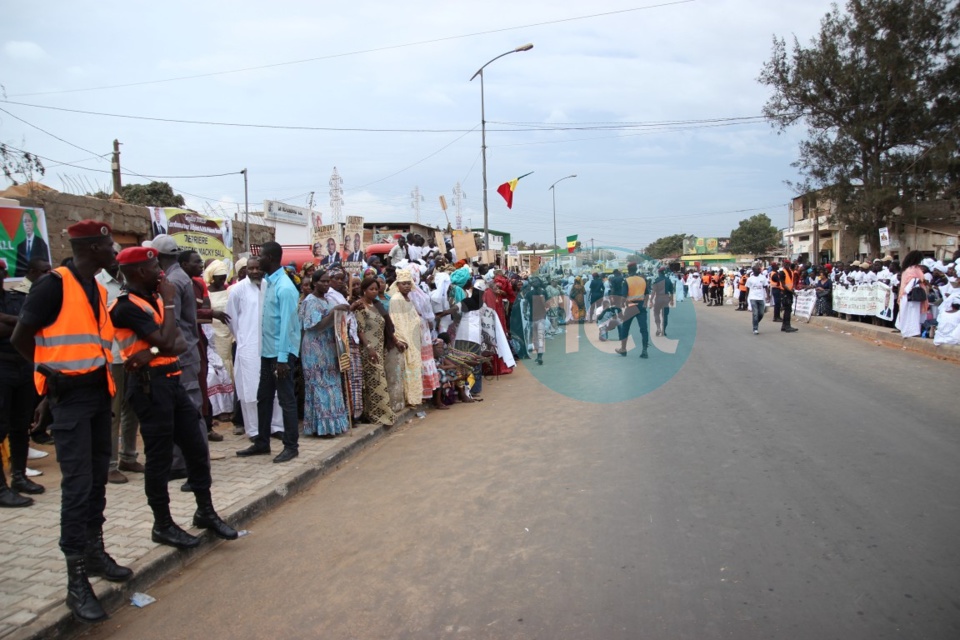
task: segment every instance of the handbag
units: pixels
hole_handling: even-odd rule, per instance
[[[922,302],[927,300],[927,295],[925,291],[921,285],[915,281],[915,282],[912,288],[908,293],[907,297],[907,301],[914,302]]]

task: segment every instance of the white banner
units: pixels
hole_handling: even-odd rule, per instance
[[[794,309],[793,313],[795,317],[805,319],[809,321],[815,308],[817,298],[815,289],[806,289],[795,292]]]
[[[890,287],[883,283],[872,283],[849,286],[835,285],[832,293],[833,310],[838,313],[867,316],[874,316],[889,320],[893,319],[894,296]]]

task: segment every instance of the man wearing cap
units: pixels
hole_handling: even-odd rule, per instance
[[[105,489],[111,453],[111,398],[115,390],[111,370],[114,329],[106,308],[106,291],[93,277],[99,269],[110,266],[114,259],[113,243],[109,226],[100,221],[84,220],[67,228],[74,259],[69,265],[56,269],[36,282],[28,295],[10,341],[24,358],[35,365],[34,379],[38,392],[47,396],[41,404],[41,412],[48,407],[52,414],[51,430],[55,435],[56,451],[62,474],[60,547],[66,557],[68,576],[66,604],[76,618],[86,622],[97,622],[107,617],[88,581],[88,575],[100,576],[112,581],[126,581],[132,576],[132,571],[117,564],[104,550],[102,528],[104,523]]]
[[[622,322],[619,327],[620,348],[615,350],[619,355],[626,357],[626,346],[631,324],[636,317],[642,339],[642,351],[639,358],[648,358],[648,346],[649,340],[648,319],[646,307],[647,295],[647,284],[645,279],[637,274],[637,265],[629,262],[628,266],[626,306]]]
[[[203,398],[199,383],[200,361],[198,346],[199,340],[196,298],[191,277],[184,271],[179,262],[180,249],[172,236],[162,234],[145,244],[156,250],[159,264],[165,274],[165,279],[173,284],[176,289],[174,315],[177,325],[182,332],[188,349],[180,355],[181,376],[180,381],[198,413],[202,414]],[[174,457],[171,472],[171,479],[187,478],[186,464],[178,446],[174,450]]]
[[[111,439],[112,449],[108,482],[116,484],[126,483],[128,479],[121,471],[143,473],[144,467],[137,459],[137,439],[138,425],[137,418],[126,399],[122,360],[118,344],[115,338],[112,349],[113,363],[111,367],[117,390],[113,398]],[[107,303],[108,309],[120,294],[123,284],[118,262],[114,260],[112,264],[97,273],[96,280],[107,290]],[[121,250],[120,246],[114,242],[114,253],[118,255]]]
[[[199,425],[199,414],[180,382],[181,372],[178,358],[186,349],[186,342],[174,318],[176,287],[162,277],[155,249],[143,247],[132,247],[119,252],[118,261],[126,281],[125,289],[109,309],[116,331],[116,337],[125,363],[128,401],[140,420],[146,459],[144,489],[154,517],[151,537],[154,542],[180,548],[192,548],[200,544],[200,539],[189,534],[174,523],[169,508],[168,479],[172,463],[174,442],[180,447],[186,462],[190,487],[198,505],[193,520],[194,526],[209,529],[220,538],[234,540],[239,533],[220,519],[212,506],[209,451],[206,439]]]

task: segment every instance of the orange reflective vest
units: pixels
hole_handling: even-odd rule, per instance
[[[777,273],[771,271],[769,275],[769,279],[770,287],[773,289],[778,289],[778,290],[782,288],[779,282],[775,281],[774,278],[774,273]]]
[[[747,279],[747,275],[741,275],[739,282],[739,291],[743,292],[747,290],[746,283]]]
[[[631,303],[638,303],[643,302],[646,291],[646,280],[640,276],[635,275],[626,277],[626,281],[628,288],[627,301]]]
[[[135,354],[150,349],[152,345],[144,339],[139,337],[132,329],[117,327],[116,332],[116,338],[123,360],[127,360]],[[164,318],[164,308],[162,304],[158,304],[156,309],[147,301],[135,294],[128,292],[117,298],[125,297],[149,315],[158,326],[162,326]],[[147,366],[152,368],[178,363],[178,356],[163,356],[157,355],[152,358]],[[180,375],[180,370],[167,373],[167,377]],[[116,300],[108,307],[112,311],[118,301]],[[154,295],[155,301],[158,296]]]
[[[794,275],[793,270],[785,269],[780,271],[781,277],[783,280],[782,287],[785,291],[792,292],[794,291]]]
[[[99,322],[83,288],[68,267],[59,267],[51,272],[52,276],[62,279],[63,295],[61,310],[53,324],[38,331],[35,336],[34,361],[35,365],[34,380],[36,389],[42,395],[47,393],[47,377],[37,370],[41,364],[66,376],[77,376],[93,372],[105,366],[110,396],[115,394],[115,386],[111,371],[114,330],[106,305],[107,294],[105,289],[100,283],[96,283],[99,295]]]
[[[702,280],[703,284],[709,286],[711,283],[711,275],[709,274],[704,274],[702,278]]]

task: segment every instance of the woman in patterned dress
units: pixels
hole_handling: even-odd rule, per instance
[[[333,326],[334,320],[334,311],[349,311],[349,306],[333,304],[324,298],[330,285],[329,274],[318,270],[312,275],[313,292],[304,299],[300,306],[298,314],[303,328],[301,350],[301,366],[303,371],[305,392],[305,412],[303,424],[303,434],[331,437],[347,431],[350,425],[344,400]]]
[[[378,279],[374,277],[367,277],[360,284],[361,295],[358,308],[354,305],[361,348],[363,371],[363,413],[367,422],[392,427],[396,417],[390,403],[390,397],[384,365],[386,349],[393,346],[392,326],[388,336],[386,322],[383,316],[385,311],[378,307],[379,288]]]

